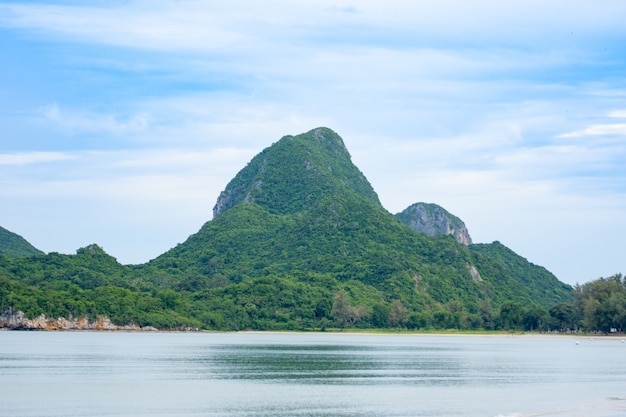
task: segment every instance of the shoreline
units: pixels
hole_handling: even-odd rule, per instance
[[[500,338],[556,338],[600,340],[626,340],[626,334],[621,333],[613,334],[582,333],[576,334],[552,333],[526,332],[480,331],[424,331],[397,331],[373,330],[356,331],[352,329],[348,331],[334,330],[293,330],[242,330],[234,331],[187,329],[149,329],[135,328],[131,326],[117,326],[117,328],[46,328],[16,328],[0,327],[0,332],[7,331],[45,333],[147,333],[153,334],[157,333],[206,334],[250,334],[269,335],[273,334],[280,335],[325,335],[366,336],[391,336],[406,337],[410,336],[439,337],[477,337]]]
[[[379,335],[384,336],[426,336],[431,337],[436,336],[453,337],[457,336],[462,337],[493,337],[508,338],[512,337],[533,338],[562,338],[607,339],[626,340],[626,334],[622,333],[618,334],[605,334],[585,333],[573,334],[553,333],[519,332],[487,331],[453,331],[455,330],[436,332],[438,331],[396,331],[353,331],[328,330],[322,331],[317,330],[307,331],[251,330],[244,330],[231,332],[225,331],[201,331],[199,332],[220,333],[263,334],[324,334],[343,335],[341,334],[356,336],[360,335],[375,336]]]
[[[133,323],[122,325],[115,324],[106,316],[99,316],[93,321],[87,317],[77,318],[51,318],[42,314],[36,318],[28,319],[22,311],[14,311],[11,307],[0,315],[0,330],[52,332],[98,332],[167,333],[231,333],[254,334],[312,334],[377,335],[410,336],[448,336],[501,337],[549,337],[615,339],[619,339],[623,342],[626,337],[625,333],[591,333],[585,332],[573,333],[490,330],[458,330],[454,329],[434,330],[378,329],[368,329],[314,328],[298,330],[254,330],[250,329],[231,331],[209,330],[202,330],[198,328],[183,327],[159,329],[151,326],[139,326]]]

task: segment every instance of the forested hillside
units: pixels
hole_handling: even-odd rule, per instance
[[[548,310],[556,304],[573,302],[574,291],[543,268],[534,265],[499,243],[466,246],[447,235],[430,236],[410,228],[382,207],[366,177],[354,166],[341,138],[330,129],[318,128],[302,135],[285,137],[260,153],[241,170],[220,195],[214,209],[214,218],[185,241],[145,265],[122,266],[95,244],[79,250],[76,255],[47,254],[20,258],[0,257],[0,310],[23,310],[29,318],[42,314],[55,317],[107,316],[117,323],[161,328],[190,327],[209,329],[321,329],[331,327],[383,328],[387,327],[488,329],[521,326],[546,329],[550,321]],[[514,321],[510,309],[519,307],[523,320]]]
[[[2,227],[0,227],[0,254],[2,254],[13,257],[20,257],[44,253],[33,246],[21,236]]]

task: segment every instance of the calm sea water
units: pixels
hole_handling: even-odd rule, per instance
[[[461,416],[582,416],[587,417],[626,416],[626,344],[617,339],[452,336],[316,334],[125,333],[55,332],[19,332],[1,331],[0,336],[0,416],[22,417],[93,416],[175,416],[179,417],[266,416]]]

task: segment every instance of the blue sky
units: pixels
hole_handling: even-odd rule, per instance
[[[96,242],[122,263],[144,263],[181,242],[211,219],[214,201],[230,179],[257,153],[285,135],[302,133],[319,126],[329,126],[343,137],[355,163],[372,183],[385,207],[393,214],[418,201],[437,203],[464,220],[475,243],[497,240],[571,284],[623,272],[626,249],[626,25],[626,1],[606,0],[599,4],[587,1],[440,1],[436,2],[376,1],[194,1],[123,1],[48,1],[0,2],[0,224],[47,252],[74,253],[77,248]]]

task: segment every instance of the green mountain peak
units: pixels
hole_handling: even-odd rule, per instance
[[[331,129],[320,127],[303,134],[295,136],[285,136],[276,143],[265,149],[252,159],[228,184],[218,198],[213,210],[214,219],[240,203],[254,202],[274,214],[290,214],[304,210],[315,205],[324,198],[353,193],[380,205],[377,195],[365,177],[351,161],[351,157],[341,137]]]

